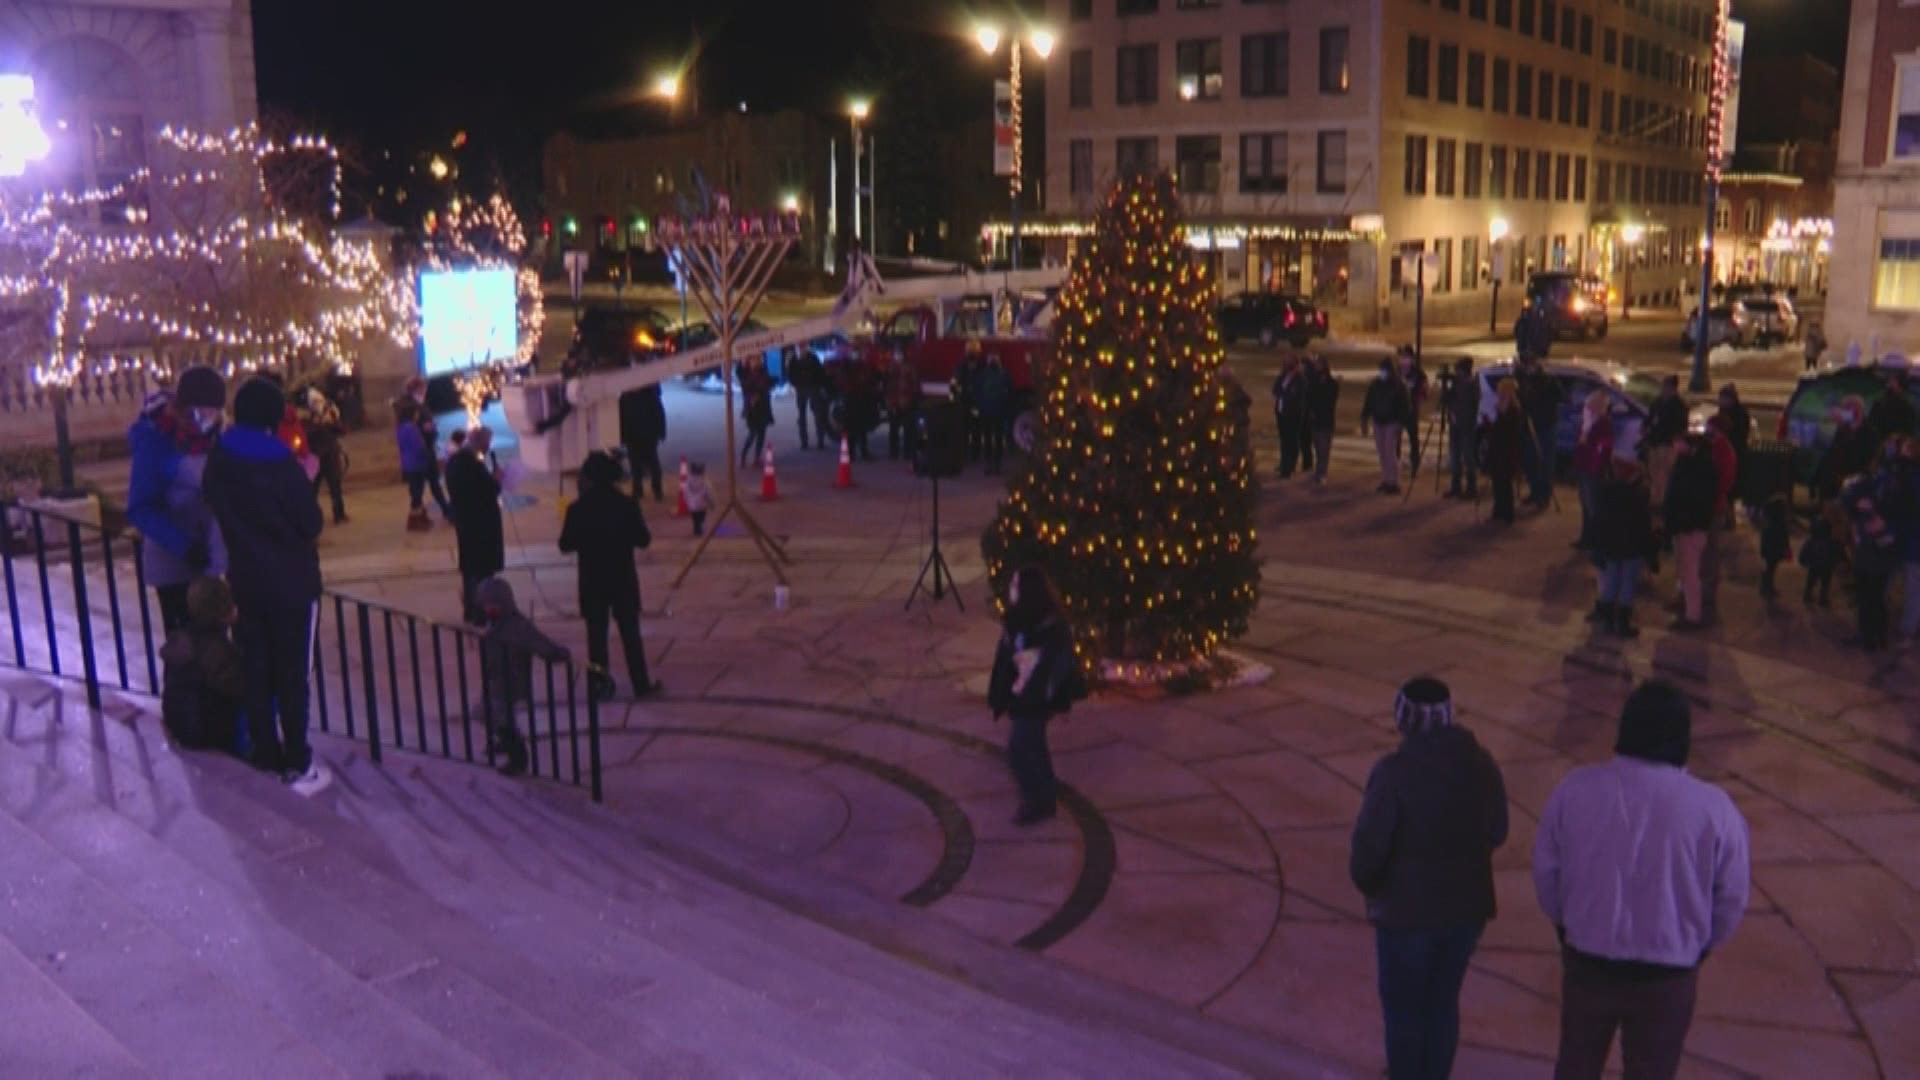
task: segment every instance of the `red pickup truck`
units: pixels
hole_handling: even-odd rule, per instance
[[[965,355],[969,342],[979,341],[983,354],[998,356],[1014,388],[1012,439],[1022,451],[1031,450],[1035,436],[1034,375],[1035,366],[1044,363],[1052,342],[1044,337],[995,336],[991,312],[986,306],[963,305],[950,315],[944,328],[939,325],[935,308],[928,305],[912,305],[898,309],[882,323],[861,359],[883,369],[901,354],[912,364],[930,393],[945,394]]]

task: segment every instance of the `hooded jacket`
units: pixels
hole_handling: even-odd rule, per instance
[[[303,608],[317,601],[321,591],[321,576],[316,542],[324,526],[321,511],[306,475],[290,451],[272,432],[237,426],[225,434],[208,457],[204,479],[204,496],[222,530],[229,560],[229,578],[239,607]]]
[[[989,682],[989,707],[995,716],[1010,715],[1027,718],[1045,719],[1068,711],[1074,702],[1086,696],[1086,688],[1074,653],[1071,629],[1057,617],[1048,619],[1026,632],[1005,631],[997,647]],[[1039,652],[1033,671],[1017,690],[1015,684],[1019,682],[1016,655],[1030,648]]]
[[[619,396],[617,404],[621,442],[626,446],[641,447],[658,444],[666,438],[667,422],[660,388],[657,384],[624,392]]]
[[[530,700],[533,681],[533,660],[536,655],[554,661],[565,661],[570,655],[567,649],[546,636],[529,618],[520,612],[510,584],[498,576],[483,581],[476,589],[475,602],[489,615],[489,624],[481,639],[481,654],[484,667],[485,694],[492,713],[491,724],[512,726],[512,706]]]
[[[501,488],[492,471],[478,453],[464,450],[450,458],[445,471],[446,485],[454,512],[458,566],[463,576],[470,580],[491,576],[504,568],[504,527],[499,501]]]
[[[1508,839],[1509,819],[1503,776],[1491,756],[1464,727],[1448,726],[1407,736],[1399,748],[1385,755],[1370,772],[1352,842],[1349,877],[1365,896],[1369,920],[1391,929],[1430,929],[1482,924],[1496,914],[1492,853]]]
[[[132,457],[126,516],[142,536],[142,568],[149,584],[156,586],[186,585],[200,572],[219,577],[227,572],[227,557],[221,530],[202,492],[207,453],[189,453],[173,435],[162,429],[157,413],[170,403],[163,402],[148,410],[129,428],[128,437]],[[188,564],[188,553],[196,546],[203,546],[209,562],[202,572]]]
[[[1667,530],[1673,536],[1710,529],[1715,514],[1719,493],[1719,477],[1712,458],[1712,452],[1704,445],[1683,454],[1675,464],[1667,488],[1664,513]]]
[[[583,611],[594,601],[610,602],[616,610],[639,605],[639,585],[633,554],[651,545],[651,534],[636,503],[618,488],[605,483],[588,488],[568,507],[558,545],[561,552],[578,556],[578,598]]]
[[[1655,549],[1654,527],[1648,486],[1637,472],[1630,480],[1610,473],[1601,482],[1598,492],[1598,510],[1594,523],[1594,552],[1599,558],[1611,562],[1623,562],[1647,558]]]

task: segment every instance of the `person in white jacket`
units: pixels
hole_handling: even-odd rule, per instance
[[[1573,770],[1550,796],[1539,823],[1532,862],[1538,902],[1559,933],[1563,948],[1563,992],[1557,1080],[1599,1079],[1618,1030],[1626,1080],[1662,1080],[1676,1075],[1694,1010],[1699,965],[1735,932],[1750,894],[1748,826],[1726,792],[1685,772],[1690,745],[1691,706],[1678,689],[1656,680],[1637,687],[1625,704],[1613,760]]]

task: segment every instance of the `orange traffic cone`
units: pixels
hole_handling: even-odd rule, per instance
[[[690,475],[688,463],[686,458],[683,454],[680,459],[678,473],[678,487],[674,517],[688,517],[690,513],[686,497],[686,489]]]
[[[847,436],[843,434],[841,444],[838,468],[834,485],[835,489],[849,489],[855,486],[852,476],[850,450]]]
[[[778,501],[779,497],[777,486],[773,449],[766,447],[763,451],[762,487],[760,494],[761,501],[766,502]]]

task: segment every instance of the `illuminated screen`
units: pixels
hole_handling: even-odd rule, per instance
[[[513,360],[517,351],[517,291],[514,270],[507,268],[474,270],[424,272],[420,278],[420,304],[422,315],[422,371],[429,376],[450,373],[497,360]]]

